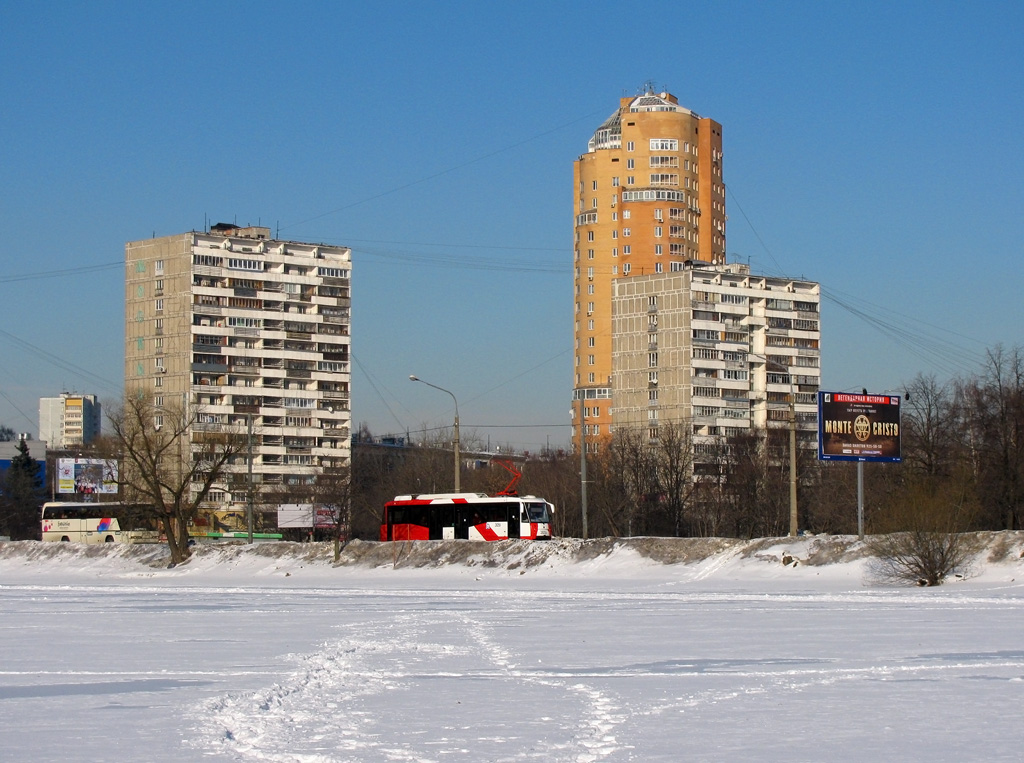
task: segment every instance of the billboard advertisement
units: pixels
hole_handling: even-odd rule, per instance
[[[900,426],[901,422],[900,397],[888,395],[858,394],[818,391],[818,424],[819,460],[832,460],[901,462]]]
[[[278,508],[278,528],[306,528],[329,529],[335,527],[335,511],[333,506],[317,504],[281,504]]]
[[[74,458],[58,458],[57,462],[58,474],[58,493],[74,493],[86,495],[99,494],[116,494],[118,490],[118,469],[117,462],[113,460]]]

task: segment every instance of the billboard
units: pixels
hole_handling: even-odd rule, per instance
[[[336,524],[334,507],[320,504],[281,504],[278,508],[278,528],[307,528],[326,529],[333,528]]]
[[[819,460],[832,460],[901,462],[900,426],[901,422],[900,396],[857,394],[818,391],[818,424]]]
[[[118,490],[118,466],[115,460],[75,458],[58,458],[57,462],[58,474],[58,493],[74,493],[86,495],[97,494],[116,494]]]

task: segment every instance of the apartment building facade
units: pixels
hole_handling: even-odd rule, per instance
[[[39,407],[39,439],[45,441],[51,450],[71,450],[90,443],[102,433],[102,407],[96,395],[87,394],[62,393],[57,397],[40,398]]]
[[[614,284],[620,279],[643,275],[681,272],[688,262],[725,263],[726,223],[721,124],[682,107],[673,94],[649,90],[637,96],[622,98],[618,109],[594,132],[586,151],[574,163],[574,374],[573,401],[574,439],[579,446],[581,436],[592,451],[611,433],[613,396],[612,369],[613,342],[612,303]]]
[[[195,443],[207,431],[252,429],[252,479],[257,495],[294,486],[311,485],[323,471],[347,466],[350,455],[350,308],[351,250],[345,247],[272,239],[269,228],[217,224],[208,232],[194,232],[126,243],[126,342],[125,389],[151,394],[157,407],[185,405],[193,422],[188,438]],[[249,455],[230,465],[224,481],[210,493],[207,510],[232,511],[245,506],[248,496]]]
[[[798,447],[812,453],[817,449],[817,393],[820,386],[820,285],[812,281],[752,275],[747,265],[690,262],[682,271],[618,279],[614,285],[612,311],[614,404],[611,411],[614,428],[639,428],[656,440],[660,428],[673,421],[692,428],[697,464],[701,451],[710,452],[722,438],[776,426],[789,427],[791,409],[795,413]]]

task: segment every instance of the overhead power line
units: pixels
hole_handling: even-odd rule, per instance
[[[527,138],[481,155],[467,161],[449,167],[440,171],[361,199],[306,219],[283,226],[279,226],[278,230],[292,228],[327,217],[415,186],[443,176],[514,149],[573,125],[581,121],[592,118],[604,111],[587,114]]]

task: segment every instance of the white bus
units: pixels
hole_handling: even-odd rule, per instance
[[[93,543],[155,543],[160,541],[161,535],[157,528],[157,523],[145,506],[116,503],[94,503],[48,502],[42,506],[41,521],[41,537],[43,541]]]

